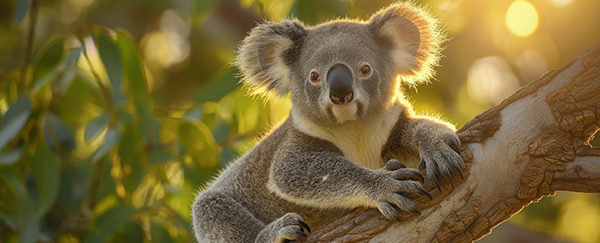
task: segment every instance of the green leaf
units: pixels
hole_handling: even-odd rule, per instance
[[[12,150],[0,152],[0,164],[6,165],[10,165],[15,163],[19,160],[26,150],[26,146],[21,146]]]
[[[101,34],[98,38],[98,49],[102,62],[104,65],[113,90],[113,103],[116,104],[124,98],[121,92],[122,74],[122,65],[119,57],[119,53],[117,49],[109,37],[105,34]]]
[[[182,123],[179,129],[179,137],[184,150],[185,154],[191,156],[194,161],[204,167],[215,167],[218,163],[217,145],[208,127],[203,122],[189,123]]]
[[[17,166],[11,166],[9,167],[3,167],[2,173],[14,188],[19,198],[19,209],[17,213],[9,212],[3,212],[2,217],[3,223],[19,233],[19,242],[29,243],[29,242],[33,243],[37,241],[40,234],[40,224],[39,219],[35,214],[35,206],[31,197],[21,180],[18,177],[20,173]]]
[[[197,105],[191,108],[186,111],[183,117],[188,121],[192,122],[199,121],[202,117],[203,113],[203,109],[201,105]]]
[[[70,85],[75,75],[73,69],[76,68],[76,64],[83,50],[83,46],[77,48],[73,48],[66,50],[66,55],[61,55],[63,56],[55,67],[48,73],[42,76],[35,84],[32,89],[35,93],[48,82],[55,79],[59,74],[63,74],[59,81],[59,87],[66,91],[65,85]]]
[[[31,111],[31,104],[30,100],[26,97],[20,97],[14,103],[10,105],[8,111],[5,113],[0,122],[0,150],[18,134],[19,134],[29,118]]]
[[[59,183],[60,175],[60,171],[55,155],[48,145],[44,143],[40,143],[37,147],[35,152],[31,160],[31,166],[32,172],[37,188],[38,203],[36,211],[36,215],[39,219],[45,214],[56,201],[59,191],[60,181]]]
[[[56,150],[55,145],[55,140],[52,135],[53,132],[56,137],[56,139],[63,148],[70,152],[75,148],[75,143],[73,129],[71,128],[57,116],[52,113],[48,113],[44,122],[44,133],[47,143],[50,144],[53,149]]]
[[[152,239],[154,242],[169,243],[173,243],[172,239],[170,235],[167,230],[163,228],[158,225],[153,223],[151,226],[151,233]]]
[[[29,0],[18,0],[17,3],[14,16],[13,17],[13,25],[15,25],[19,23],[19,22],[23,20],[27,13],[27,11],[29,7]]]
[[[153,164],[159,164],[174,160],[175,156],[170,151],[163,147],[159,147],[152,150],[149,155],[149,162]]]
[[[14,213],[18,213],[20,206],[19,200],[19,196],[15,188],[9,180],[1,170],[0,172],[0,210],[9,212]]]
[[[220,159],[222,167],[226,167],[229,163],[233,162],[235,159],[239,157],[239,155],[233,148],[229,147],[224,147],[226,148],[223,148],[220,154]]]
[[[74,176],[73,172],[73,168],[67,165],[62,165],[60,169],[61,169],[60,185],[60,189],[58,197],[58,203],[60,203],[61,208],[65,210],[68,213],[77,213],[80,207],[82,200],[87,199],[83,197],[82,192],[86,192],[84,186],[87,186],[87,184],[82,184],[80,180]],[[80,171],[76,168],[77,172]]]
[[[206,19],[217,5],[219,1],[215,0],[203,0],[201,1],[194,1],[193,13],[192,14],[194,21],[194,22],[201,23]]]
[[[52,44],[44,51],[42,56],[36,64],[33,72],[32,81],[30,88],[36,91],[46,83],[56,77],[58,73],[59,66],[59,62],[63,56],[64,50],[64,46],[62,40],[57,40]]]
[[[194,100],[203,103],[209,101],[218,101],[226,95],[230,93],[238,87],[238,79],[235,75],[239,72],[235,69],[228,66],[222,69],[210,78],[212,80],[207,86],[203,88],[201,92],[196,96]]]
[[[127,222],[124,226],[125,230],[125,239],[129,242],[143,242],[144,240],[144,232],[140,225],[131,222]],[[159,241],[154,241],[157,242]]]
[[[83,243],[97,243],[106,242],[107,238],[111,235],[121,226],[126,223],[129,218],[135,209],[130,206],[119,206],[109,210],[102,215],[98,216],[95,220],[91,229],[87,235],[83,239]]]
[[[29,210],[34,210],[30,209],[29,208],[25,221],[24,226],[20,231],[19,238],[19,242],[22,243],[36,243],[40,234],[40,225],[39,218],[37,218],[32,212],[31,214]],[[30,205],[28,208],[31,207]],[[29,205],[31,204],[30,202]]]
[[[98,148],[92,156],[92,162],[96,162],[97,161],[110,151],[114,146],[118,144],[120,137],[120,136],[119,132],[117,128],[114,127],[109,129],[106,135],[104,143]]]
[[[128,90],[133,95],[136,109],[143,114],[151,114],[150,105],[150,99],[146,81],[146,79],[140,56],[136,45],[135,44],[134,40],[122,32],[117,32],[116,46],[119,51],[124,73],[128,83]]]
[[[97,136],[107,125],[109,120],[109,115],[105,113],[105,114],[102,115],[96,118],[95,118],[88,123],[85,130],[85,137],[87,140],[91,140]]]
[[[121,168],[130,168],[130,173],[123,176],[122,182],[127,194],[128,199],[136,189],[137,189],[145,175],[148,162],[147,153],[144,148],[145,143],[140,131],[139,125],[133,122],[125,124],[122,139],[119,145],[118,152],[121,159]]]
[[[114,180],[110,174],[110,171],[112,167],[108,160],[108,156],[107,158],[106,156],[103,162],[102,174],[100,180],[96,197],[96,201],[100,201],[102,199],[110,193],[116,193]]]

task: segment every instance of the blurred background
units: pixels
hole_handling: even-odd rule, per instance
[[[192,242],[190,208],[194,195],[222,168],[256,144],[260,135],[287,116],[291,105],[287,97],[266,100],[249,96],[238,85],[237,69],[231,67],[237,44],[253,26],[265,19],[276,20],[292,16],[310,25],[341,17],[366,19],[374,12],[392,2],[388,0],[157,0],[135,1],[101,0],[2,0],[0,4],[0,178],[0,242]],[[415,88],[405,87],[418,111],[442,116],[460,127],[478,114],[498,104],[517,89],[543,74],[568,62],[600,39],[600,0],[425,0],[417,2],[427,6],[444,23],[449,37],[436,81]],[[495,230],[480,242],[600,242],[600,197],[595,194],[561,193],[534,203]]]

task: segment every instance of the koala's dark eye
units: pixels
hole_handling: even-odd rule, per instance
[[[313,82],[318,82],[320,80],[320,76],[316,71],[312,71],[310,74],[310,80]]]
[[[371,70],[371,67],[369,65],[365,65],[361,67],[360,70],[360,71],[362,75],[366,75],[370,74]]]

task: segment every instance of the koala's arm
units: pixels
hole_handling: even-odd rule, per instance
[[[396,124],[391,133],[387,143],[384,147],[382,155],[384,159],[401,158],[413,158],[420,159],[418,166],[420,170],[426,168],[428,176],[432,178],[437,184],[439,178],[445,176],[451,178],[452,173],[456,171],[460,172],[460,169],[463,165],[463,161],[459,153],[460,141],[452,125],[431,117],[411,115],[404,113]]]
[[[345,158],[339,150],[332,144],[326,141],[311,137],[300,132],[296,132],[287,142],[281,145],[276,154],[270,170],[268,188],[280,197],[289,201],[305,206],[324,209],[335,208],[352,208],[360,206],[377,207],[386,216],[390,218],[397,218],[397,211],[392,205],[404,211],[417,211],[415,205],[412,201],[400,194],[400,192],[413,193],[425,193],[421,183],[423,179],[416,169],[402,168],[398,161],[391,161],[383,168],[379,170],[373,170],[362,167]]]

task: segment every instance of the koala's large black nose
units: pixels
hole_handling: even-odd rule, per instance
[[[329,94],[331,101],[335,104],[345,104],[351,102],[353,99],[352,74],[347,66],[339,64],[332,67],[328,72],[327,77],[329,88]]]

